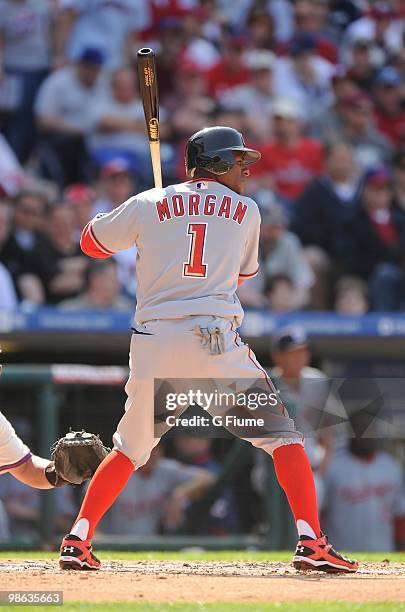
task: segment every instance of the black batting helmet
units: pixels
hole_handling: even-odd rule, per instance
[[[261,158],[260,152],[246,147],[242,134],[235,129],[229,127],[213,126],[201,130],[191,136],[186,146],[185,155],[186,175],[192,178],[197,168],[203,169],[218,175],[224,174],[230,170],[236,162],[233,153],[239,151],[245,153],[245,163],[253,163],[257,161]]]

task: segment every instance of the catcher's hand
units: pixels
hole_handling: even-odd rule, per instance
[[[56,441],[51,448],[51,462],[47,467],[45,471],[47,479],[52,485],[57,487],[67,484],[80,484],[92,477],[100,463],[111,450],[104,446],[99,436],[82,430],[83,431],[71,431],[64,437]]]

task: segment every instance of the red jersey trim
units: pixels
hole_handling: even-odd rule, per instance
[[[91,224],[90,223],[89,230],[90,236],[99,248],[102,251],[106,254],[110,256],[114,254],[114,252],[108,249],[99,241],[95,235],[94,231]]]
[[[115,253],[106,248],[96,237],[90,221],[84,228],[81,236],[80,245],[83,252],[89,256],[95,258],[105,258],[109,257]]]
[[[259,270],[259,266],[254,273],[249,274],[245,274],[239,273],[238,277],[244,279],[253,277],[257,275]]]

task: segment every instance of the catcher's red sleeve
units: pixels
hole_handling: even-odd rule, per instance
[[[84,253],[93,258],[107,258],[114,254],[113,252],[108,249],[99,241],[95,235],[90,221],[85,227],[82,232],[80,243],[81,248]]]

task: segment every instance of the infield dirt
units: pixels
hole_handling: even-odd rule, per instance
[[[0,561],[0,582],[2,590],[63,590],[65,600],[110,601],[188,602],[230,601],[234,602],[295,601],[366,601],[377,602],[388,601],[397,602],[405,600],[405,563],[363,563],[356,574],[346,575],[342,574],[328,575],[316,572],[305,574],[297,572],[290,564],[275,562],[144,561],[104,561],[100,572],[60,571],[55,560],[31,561],[7,559]]]

